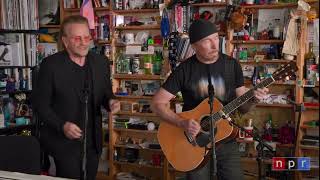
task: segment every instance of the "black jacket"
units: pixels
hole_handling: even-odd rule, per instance
[[[50,153],[62,153],[69,148],[80,148],[80,144],[79,140],[70,140],[66,138],[63,132],[63,126],[65,122],[75,120],[74,107],[79,106],[79,97],[78,90],[74,86],[74,76],[73,71],[69,64],[71,61],[66,51],[62,51],[48,57],[41,63],[37,81],[32,94],[32,99],[34,111],[38,114],[40,120],[42,121],[40,131],[40,140],[43,147]],[[102,127],[101,106],[103,106],[109,110],[108,102],[113,96],[110,75],[109,61],[105,57],[89,52],[86,58],[89,64],[92,80],[92,92],[93,105],[92,109],[94,125],[93,125],[95,141],[94,144],[98,153],[101,153],[102,145]]]

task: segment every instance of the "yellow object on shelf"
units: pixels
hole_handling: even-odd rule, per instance
[[[39,38],[40,42],[46,42],[51,43],[56,42],[53,36],[46,34],[40,34]]]
[[[313,20],[317,18],[317,12],[315,8],[311,8],[310,11],[307,12],[307,16],[308,20]]]

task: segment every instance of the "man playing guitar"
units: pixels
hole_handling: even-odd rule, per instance
[[[184,99],[183,111],[188,111],[193,109],[205,99],[208,97],[208,80],[210,76],[214,89],[216,98],[224,105],[236,98],[246,93],[248,90],[244,85],[244,80],[241,67],[237,60],[219,52],[219,37],[218,32],[214,24],[205,20],[201,19],[193,22],[189,30],[190,43],[196,54],[179,65],[171,74],[166,81],[152,99],[152,110],[166,122],[178,128],[183,129],[185,133],[195,137],[199,132],[201,128],[200,123],[192,119],[186,119],[173,112],[167,105],[175,96],[180,90]],[[219,179],[243,179],[243,173],[240,164],[240,155],[238,151],[238,146],[234,139],[222,144],[216,149],[217,159],[217,175]],[[268,91],[268,88],[259,88],[254,91],[254,97],[238,109],[243,113],[247,112],[254,103],[254,101],[263,99]],[[209,162],[205,166],[200,169],[196,169],[187,172],[187,179],[192,180],[199,179],[204,180],[209,179]]]

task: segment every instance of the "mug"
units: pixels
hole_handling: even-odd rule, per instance
[[[134,44],[134,34],[132,33],[126,33],[125,36],[125,43],[128,44]]]
[[[241,131],[240,129],[239,134],[239,138],[249,141],[252,141],[253,139],[253,137],[247,133],[253,133],[253,127],[244,127],[245,131]]]

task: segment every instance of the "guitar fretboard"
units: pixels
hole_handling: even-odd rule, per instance
[[[238,97],[229,103],[225,106],[223,107],[222,111],[227,115],[229,114],[248,101],[252,98],[253,98],[254,94],[254,90],[258,88],[263,88],[268,86],[274,82],[274,79],[271,77],[268,78],[264,80],[260,83],[255,86],[255,87],[251,89],[241,96]]]
[[[251,89],[241,96],[240,96],[232,101],[222,108],[223,113],[226,115],[230,114],[232,112],[245,103],[249,100],[254,96],[254,90],[258,88],[261,88],[266,87],[273,83],[275,80],[271,77],[268,78],[264,80],[253,88]],[[200,124],[202,128],[208,127],[211,117],[209,116],[203,121]],[[222,118],[223,118],[221,113],[218,111],[212,115],[213,120],[216,121]]]

